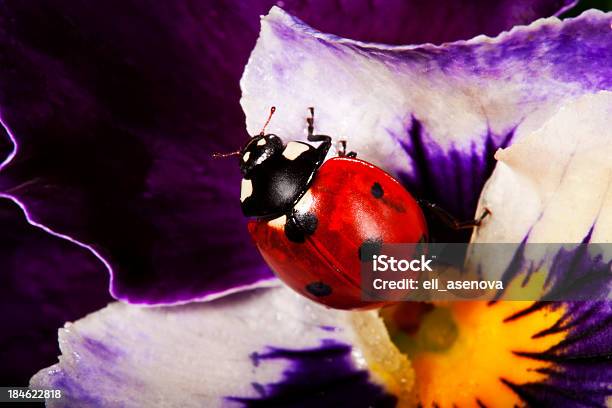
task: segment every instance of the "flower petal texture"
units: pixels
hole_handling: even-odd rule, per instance
[[[492,209],[498,217],[493,217],[478,230],[475,239],[479,242],[521,242],[528,236],[528,242],[582,242],[588,234],[591,242],[604,243],[612,242],[612,145],[612,130],[609,125],[609,120],[612,115],[612,92],[599,92],[569,101],[540,128],[522,140],[496,153],[497,166],[483,193],[480,205]]]
[[[268,130],[286,139],[304,139],[306,127],[305,116],[308,107],[315,107],[315,125],[317,132],[348,141],[348,149],[397,176],[415,196],[436,202],[459,218],[471,219],[474,215],[480,191],[494,166],[494,152],[538,128],[559,108],[565,98],[612,87],[612,66],[608,50],[612,41],[610,25],[612,15],[590,10],[577,18],[563,21],[553,18],[540,20],[527,27],[518,27],[493,39],[481,36],[465,42],[450,43],[439,47],[428,45],[399,47],[367,44],[344,39],[318,32],[277,8],[262,20],[261,34],[241,81],[243,96],[241,102],[247,117],[247,126],[250,133],[258,131],[271,104],[277,107],[276,114]],[[434,236],[440,242],[467,241],[467,235],[449,236],[434,226]]]
[[[119,303],[115,303],[60,330],[60,345],[62,352],[59,364],[39,372],[31,381],[31,386],[59,388],[65,397],[61,400],[48,400],[48,406],[120,406],[131,407],[154,406],[210,407],[219,406],[311,406],[333,407],[338,405],[392,407],[396,401],[368,371],[369,353],[375,351],[381,360],[405,361],[397,366],[409,387],[413,380],[408,360],[398,360],[397,351],[384,334],[384,326],[373,311],[359,314],[359,320],[371,322],[357,330],[352,313],[329,310],[305,300],[283,287],[242,293],[212,302],[179,306],[145,308]],[[377,343],[368,345],[359,339],[358,330],[370,331],[377,327]]]
[[[488,208],[494,215],[473,234],[473,242],[522,242],[516,253],[496,253],[497,260],[488,259],[486,254],[472,253],[469,261],[481,266],[485,276],[503,278],[512,291],[512,285],[537,288],[543,300],[546,294],[564,292],[568,300],[610,299],[612,288],[612,216],[612,134],[608,121],[612,115],[612,92],[602,91],[595,94],[588,94],[567,102],[539,129],[511,146],[496,153],[498,164],[483,192],[479,208]],[[573,276],[568,276],[568,266],[578,262],[581,268],[573,268]],[[533,243],[559,243],[565,245],[529,246],[524,245]],[[586,247],[590,243],[601,243],[606,245]]]

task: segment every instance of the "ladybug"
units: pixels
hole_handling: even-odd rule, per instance
[[[346,153],[346,142],[340,142],[339,156],[325,160],[332,143],[331,136],[314,134],[314,108],[309,108],[310,116],[307,120],[309,141],[319,145],[295,141],[284,144],[278,136],[264,132],[276,108],[272,108],[269,117],[260,134],[253,136],[239,154],[242,177],[240,202],[244,215],[249,218],[248,229],[261,255],[277,276],[292,289],[312,300],[332,308],[343,309],[368,309],[383,306],[386,302],[363,301],[360,284],[362,263],[371,252],[384,243],[418,243],[428,241],[428,228],[420,203],[392,176],[368,162],[357,158],[355,152]],[[449,215],[432,204],[424,203],[431,208],[439,211],[443,220],[445,216],[459,228],[472,227],[473,223],[458,223]]]

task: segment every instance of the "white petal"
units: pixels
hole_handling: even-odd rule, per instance
[[[383,324],[373,312],[353,313],[329,310],[305,300],[287,289],[279,288],[253,292],[208,303],[171,307],[147,308],[115,303],[60,330],[60,345],[62,352],[59,364],[39,372],[30,382],[33,387],[61,388],[65,397],[60,401],[48,400],[48,406],[201,407],[241,405],[227,397],[260,399],[270,384],[282,383],[292,366],[291,359],[256,357],[275,349],[296,350],[325,349],[324,344],[348,345],[353,348],[347,358],[354,373],[372,366],[395,365],[394,370],[403,374],[405,388],[409,390],[412,384],[411,369],[406,359],[400,357],[386,334]],[[361,384],[382,392],[383,388],[373,384],[380,380],[373,377]],[[330,365],[321,355],[321,367],[330,370]],[[395,385],[385,377],[386,385]]]
[[[554,256],[560,253],[560,249],[572,250],[578,247],[574,243],[612,243],[612,127],[609,122],[612,117],[612,92],[603,91],[595,94],[589,94],[568,102],[539,129],[508,148],[498,151],[495,157],[500,161],[483,191],[478,211],[488,208],[493,214],[472,235],[472,243],[556,243],[560,245],[527,245],[524,253],[525,267],[512,273],[512,279],[519,281],[518,276],[527,277],[531,281],[549,287],[556,281],[560,284],[566,277],[564,270],[559,270],[556,276],[548,276]],[[486,266],[481,269],[487,278],[498,279],[504,274],[515,253],[507,251],[495,251],[495,260],[487,258],[486,251],[475,250],[470,256],[470,262]],[[589,267],[595,274],[597,267],[601,271],[612,258],[610,245],[589,248],[590,263],[581,266],[579,273],[589,274]],[[595,293],[583,292],[576,286],[571,298],[559,300],[581,300],[594,298]],[[598,287],[602,292],[598,295],[609,296],[610,280],[604,281]],[[585,287],[592,292],[594,288],[584,281]],[[601,259],[595,258],[597,254],[603,255]]]
[[[520,242],[529,234],[529,242],[557,243],[568,242],[581,242],[594,226],[591,242],[612,242],[612,128],[610,120],[612,116],[612,92],[600,92],[581,97],[564,105],[544,126],[510,147],[497,152],[496,157],[498,164],[482,195],[479,208],[487,207],[494,213],[477,232],[474,239],[478,242]]]

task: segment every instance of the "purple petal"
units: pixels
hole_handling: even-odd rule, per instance
[[[32,378],[33,387],[49,387],[62,390],[63,400],[47,400],[48,407],[73,406],[115,406],[132,407],[157,406],[162,399],[165,406],[180,407],[247,406],[340,406],[347,402],[351,406],[393,406],[396,398],[389,394],[385,386],[397,373],[388,373],[380,378],[368,369],[375,353],[377,369],[393,368],[401,373],[404,387],[409,391],[414,381],[409,363],[392,344],[375,312],[362,313],[357,316],[316,305],[285,288],[274,288],[243,293],[210,302],[168,307],[140,307],[117,302],[60,330],[59,336],[62,352],[59,363],[41,371]],[[366,339],[360,339],[360,331],[371,335]]]
[[[501,0],[495,1],[477,0],[473,1],[441,0],[436,1],[370,0],[344,0],[338,1],[313,0],[305,2],[282,1],[277,4],[288,12],[299,17],[307,23],[321,31],[356,40],[392,44],[401,44],[440,43],[459,40],[465,40],[481,34],[493,36],[514,26],[528,24],[539,18],[557,15],[575,5],[578,0]]]
[[[544,371],[549,377],[541,382],[518,384],[503,379],[501,380],[530,406],[606,406],[606,402],[610,395],[610,387],[612,383],[612,364],[609,359],[612,354],[612,302],[581,302],[550,304],[540,301],[513,318],[520,318],[547,307],[565,307],[566,311],[561,319],[553,326],[534,334],[535,338],[568,331],[563,341],[543,352],[526,352],[519,350],[512,351],[519,357],[534,359],[554,364]]]
[[[259,395],[255,397],[228,397],[228,401],[240,402],[242,406],[250,408],[276,406],[305,407],[336,407],[340,406],[361,407],[394,408],[397,403],[397,398],[389,394],[380,386],[372,383],[368,372],[357,368],[351,356],[353,348],[347,344],[328,339],[322,341],[321,346],[309,349],[295,349],[271,348],[262,353],[254,354],[257,365],[268,362],[285,361],[290,363],[289,367],[285,370],[281,381],[265,385],[252,383]]]
[[[356,151],[360,157],[382,167],[399,178],[414,195],[437,203],[461,219],[473,219],[481,189],[494,167],[494,152],[538,128],[569,98],[603,89],[612,89],[611,30],[612,14],[590,11],[575,19],[561,21],[555,18],[539,21],[527,27],[518,27],[495,38],[478,37],[468,41],[435,46],[398,47],[360,43],[317,32],[276,7],[262,21],[262,32],[242,79],[243,98],[241,102],[246,113],[248,130],[253,133],[259,128],[269,106],[277,106],[275,117],[268,129],[286,139],[305,139],[305,117],[308,106],[316,107],[316,131],[347,140],[350,150]],[[440,242],[468,240],[467,235],[448,235],[448,228],[438,228],[434,223],[432,235]]]
[[[239,205],[239,172],[233,160],[211,160],[211,152],[235,150],[246,138],[237,101],[239,96],[238,79],[256,33],[257,10],[235,10],[223,3],[211,10],[205,3],[188,8],[167,4],[144,8],[121,1],[104,9],[122,11],[115,14],[103,13],[91,3],[72,4],[66,10],[53,6],[16,4],[4,11],[6,34],[1,40],[12,49],[11,70],[5,70],[0,79],[0,99],[3,117],[19,140],[19,154],[3,173],[0,186],[24,202],[36,220],[92,246],[113,266],[112,295],[135,302],[175,302],[217,296],[222,293],[268,281],[272,276],[250,243]],[[234,25],[242,27],[234,40],[225,39]],[[253,29],[240,23],[245,19]]]
[[[0,102],[2,117],[19,140],[19,156],[5,169],[0,186],[24,202],[36,220],[90,245],[113,267],[112,294],[118,298],[141,303],[170,303],[215,297],[232,290],[267,283],[272,276],[250,243],[238,205],[239,172],[231,160],[211,160],[211,152],[236,150],[244,141],[243,116],[237,103],[239,96],[238,80],[258,32],[258,16],[267,11],[274,1],[199,3],[166,3],[110,2],[102,9],[88,2],[71,2],[68,8],[51,1],[31,4],[16,2],[1,5],[3,31],[0,41],[10,59],[4,64],[0,80]],[[492,33],[562,10],[574,2],[544,0],[529,4],[506,1],[481,11],[488,2],[462,3],[451,2],[445,7],[429,7],[400,3],[376,5],[374,14],[366,2],[287,2],[288,7],[315,24],[338,33],[362,39],[409,42],[464,38],[480,32]],[[426,21],[431,33],[418,24]],[[6,152],[6,140],[0,148]]]
[[[8,199],[0,198],[0,289],[0,324],[2,328],[0,336],[0,384],[26,386],[32,373],[54,362],[59,352],[56,342],[51,340],[56,337],[57,329],[67,321],[95,311],[111,300],[107,290],[108,276],[102,264],[88,251],[27,223],[20,208]]]

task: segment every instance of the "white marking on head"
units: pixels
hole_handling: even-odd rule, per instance
[[[240,201],[243,202],[246,198],[250,197],[253,191],[252,183],[250,180],[246,179],[242,179],[241,188],[241,192]]]
[[[247,151],[243,156],[243,158],[242,158],[244,162],[247,162],[250,156],[250,151]]]
[[[290,160],[293,160],[309,149],[309,146],[306,144],[298,142],[289,142],[286,147],[282,154],[285,157]]]
[[[263,139],[260,139],[257,143],[258,146],[262,146],[266,144],[267,142],[265,138],[261,138]]]
[[[286,215],[283,215],[279,217],[268,221],[268,225],[271,227],[278,229],[283,229],[285,224],[286,224],[287,219]]]

